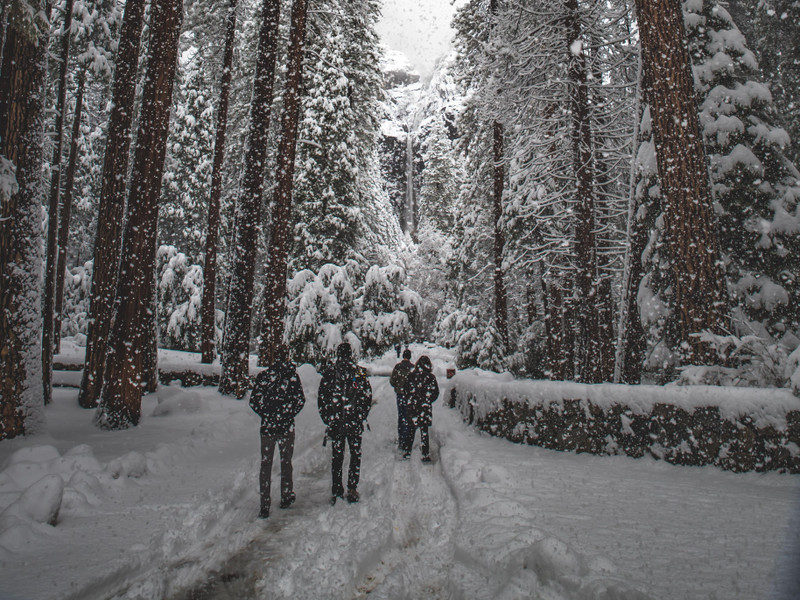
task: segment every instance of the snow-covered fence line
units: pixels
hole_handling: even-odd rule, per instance
[[[760,471],[777,470],[800,473],[800,400],[788,390],[702,386],[590,384],[512,379],[511,375],[472,370],[460,372],[450,383],[450,407],[457,407],[466,421],[494,435],[514,441],[558,450],[638,457],[648,455],[679,465],[714,465],[731,471]]]

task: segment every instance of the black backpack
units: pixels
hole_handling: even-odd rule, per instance
[[[268,367],[258,375],[249,399],[249,404],[253,411],[263,419],[271,414],[272,403],[281,391],[281,385],[283,381],[281,374]]]

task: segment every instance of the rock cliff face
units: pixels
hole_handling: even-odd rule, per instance
[[[387,52],[383,65],[386,89],[385,112],[386,116],[381,128],[380,154],[381,170],[385,188],[404,232],[413,231],[414,215],[414,176],[409,171],[409,162],[415,159],[415,118],[418,104],[424,90],[419,74],[415,72],[405,56],[396,52]]]

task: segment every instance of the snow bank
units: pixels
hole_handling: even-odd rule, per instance
[[[726,388],[710,386],[669,386],[601,384],[593,385],[565,382],[516,380],[510,375],[473,370],[461,372],[453,379],[451,403],[457,405],[465,419],[494,434],[517,441],[558,449],[601,454],[625,454],[637,457],[647,454],[678,464],[713,464],[736,471],[777,469],[800,473],[800,400],[787,389]]]
[[[18,449],[7,460],[0,474],[0,549],[0,553],[17,551],[27,545],[40,534],[48,532],[41,525],[56,526],[62,506],[72,511],[79,512],[87,505],[97,505],[104,494],[102,479],[109,481],[115,477],[96,460],[89,445],[78,445],[61,455],[55,447],[47,444]]]

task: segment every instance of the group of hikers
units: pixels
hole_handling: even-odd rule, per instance
[[[355,363],[351,344],[344,342],[337,348],[335,361],[324,367],[317,397],[319,414],[326,427],[324,445],[331,441],[332,504],[342,497],[352,504],[359,501],[358,486],[360,475],[362,437],[373,400],[372,389],[365,369]],[[274,452],[277,444],[280,457],[281,485],[280,508],[288,508],[297,499],[293,489],[292,458],[295,440],[295,419],[305,404],[305,397],[295,364],[290,359],[287,346],[281,345],[275,349],[273,362],[257,376],[250,397],[250,405],[261,418],[260,519],[269,517],[271,502],[271,475]],[[440,393],[430,358],[422,354],[414,365],[411,361],[411,351],[406,349],[400,362],[393,369],[390,380],[397,397],[399,454],[406,459],[410,457],[416,430],[420,429],[420,444],[423,462],[431,462],[429,428],[432,423],[432,404]],[[349,448],[350,457],[346,492],[342,481],[345,447]]]

